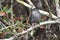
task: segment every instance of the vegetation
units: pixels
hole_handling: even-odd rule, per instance
[[[14,37],[13,40],[18,40],[18,39],[23,40],[27,39],[25,40],[34,40],[32,39],[37,40],[35,39],[40,40],[59,40],[60,38],[59,39],[60,35],[59,37],[60,33],[59,35],[60,31],[59,27],[60,29],[59,25],[60,26],[58,22],[59,22],[58,16],[59,18],[60,16],[59,17],[60,11],[59,13],[60,10],[58,2],[60,2],[60,0],[42,0],[44,1],[40,0],[6,0],[2,1],[2,0],[0,2],[1,7],[0,5],[0,39],[5,39],[6,38],[10,39],[8,38]],[[41,19],[39,21],[40,25],[37,23],[33,24],[35,23],[32,23],[30,17],[33,15],[31,15],[33,10],[31,9],[34,9],[35,7],[38,11],[39,13],[40,11]],[[52,22],[51,24],[46,24],[49,23]],[[58,21],[57,23],[55,22]],[[53,23],[55,24],[52,24]],[[39,27],[36,27],[37,26]]]

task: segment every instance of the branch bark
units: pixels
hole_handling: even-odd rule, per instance
[[[55,0],[56,6],[57,16],[60,17],[60,11],[59,0]]]

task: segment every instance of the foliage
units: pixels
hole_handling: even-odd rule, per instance
[[[29,19],[30,17],[29,17],[23,14],[23,15],[21,15],[16,12],[14,12],[14,10],[12,10],[13,8],[9,7],[9,5],[11,6],[11,5],[16,5],[13,3],[8,5],[7,3],[6,6],[4,6],[1,8],[1,10],[0,10],[0,38],[9,38],[15,35],[15,34],[23,32],[23,31],[27,30],[29,27],[28,26],[30,25],[31,27],[30,20]],[[50,14],[49,17],[45,16],[45,15],[42,15],[41,18],[40,22],[44,22],[44,21],[47,21],[49,19],[52,20],[51,14],[55,14],[56,15],[56,7],[55,7],[55,0],[44,0],[44,1],[42,1],[42,9],[49,12]],[[20,9],[20,8],[14,9],[17,10],[20,13],[21,11],[23,11],[23,13],[26,11],[26,8],[24,12],[24,8],[22,7],[23,8],[23,10],[21,9],[21,10],[17,10],[17,9]],[[41,30],[43,29],[45,31],[43,28],[44,28],[49,25],[42,25],[40,28],[42,28]],[[31,15],[28,13],[32,10],[28,9],[27,12],[26,12],[29,16]],[[23,5],[25,5],[28,7],[31,5],[27,6],[28,4],[26,5],[26,3],[25,2],[21,1],[23,3]],[[16,16],[16,14],[20,16]],[[28,24],[27,24],[27,21],[28,21]],[[29,18],[27,19],[27,17]],[[49,30],[51,30],[49,29]],[[43,33],[41,32],[41,33]],[[25,3],[25,4],[24,3]],[[35,4],[34,4],[35,5]],[[18,5],[19,6],[19,5]],[[21,5],[22,6],[22,5]],[[39,6],[39,5],[38,5]],[[25,6],[24,6],[25,7]],[[20,11],[20,12],[19,11]],[[29,11],[29,12],[28,12]],[[15,13],[16,13],[16,14]],[[26,16],[26,17],[25,16]],[[50,17],[50,18],[49,17]],[[29,24],[29,25],[28,25]],[[49,26],[50,27],[50,26]],[[40,29],[39,30],[40,30]],[[47,29],[48,30],[48,29]],[[37,31],[38,32],[38,31]],[[34,33],[35,34],[35,33]],[[40,34],[39,35],[40,35]]]

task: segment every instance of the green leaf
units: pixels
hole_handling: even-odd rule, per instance
[[[11,13],[12,11],[12,9],[10,8],[5,11],[7,13]]]
[[[13,36],[12,34],[8,34],[5,36],[5,38],[9,38]]]
[[[2,10],[5,12],[8,8],[7,7],[8,5],[5,6],[5,8],[4,6]]]
[[[12,12],[12,8],[7,8],[8,5],[7,5],[1,9],[1,12],[11,13]]]

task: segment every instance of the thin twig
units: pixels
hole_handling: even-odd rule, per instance
[[[16,32],[15,27],[16,27],[13,20],[13,14],[14,16],[13,11],[13,5],[11,5],[11,11],[12,9],[11,14],[11,20],[12,24],[14,27],[13,31]],[[13,3],[13,0],[11,0],[11,3]]]
[[[49,17],[49,12],[41,10],[39,10],[40,14],[41,14],[45,15]],[[53,14],[51,14],[52,16],[52,18],[57,19],[55,18],[59,18]]]
[[[60,11],[59,0],[55,0],[56,6],[57,16],[60,17]]]
[[[52,20],[52,14],[51,16],[52,13],[47,1],[48,0],[44,0],[44,1],[46,4],[48,8],[50,17]]]
[[[60,11],[59,0],[55,0],[56,6],[57,16],[60,17]],[[60,23],[60,19],[57,19],[58,23]],[[60,29],[60,24],[59,26],[59,31]]]
[[[31,5],[28,4],[20,0],[15,0],[18,2],[29,8],[31,8]]]

